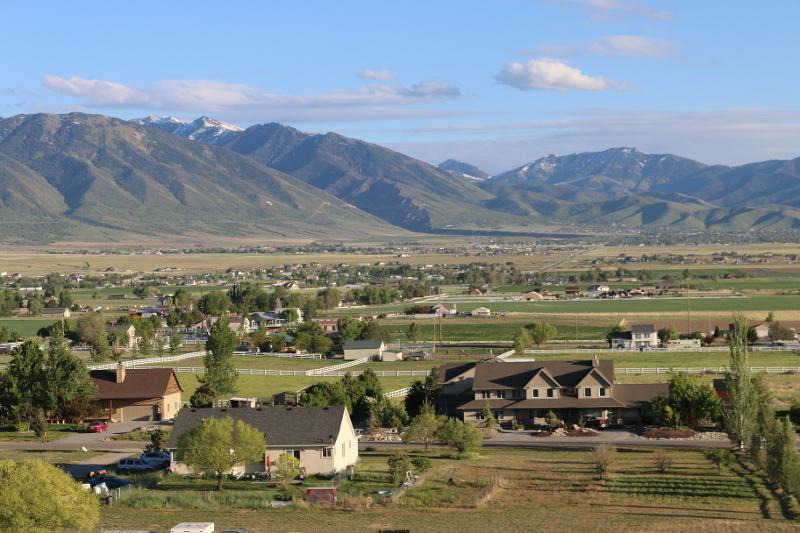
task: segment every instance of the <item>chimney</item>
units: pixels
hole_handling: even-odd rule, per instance
[[[126,370],[122,363],[121,362],[117,364],[116,373],[116,383],[119,384],[123,383],[125,379]]]
[[[598,367],[599,363],[598,356],[595,354],[592,360],[592,367],[594,368]]]

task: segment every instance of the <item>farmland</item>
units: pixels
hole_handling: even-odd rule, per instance
[[[303,509],[266,510],[250,497],[258,492],[234,490],[222,505],[213,503],[218,498],[207,498],[204,506],[191,505],[191,491],[177,492],[170,500],[153,495],[150,505],[121,502],[103,512],[101,527],[164,529],[183,519],[189,507],[194,520],[208,520],[224,527],[245,527],[257,531],[344,531],[371,531],[409,528],[416,532],[516,530],[671,531],[700,530],[735,531],[795,531],[796,527],[762,479],[737,463],[719,473],[698,451],[669,451],[672,465],[667,473],[659,473],[654,464],[654,451],[618,450],[608,476],[601,480],[594,471],[590,453],[584,450],[510,449],[482,449],[479,455],[463,460],[451,460],[443,450],[433,449],[428,454],[434,464],[418,485],[410,489],[394,503],[385,502],[374,492],[390,487],[386,462],[391,450],[363,451],[354,481],[342,486],[344,510],[320,508],[310,513]],[[372,506],[365,502],[368,495],[372,497]],[[492,480],[500,482],[493,489]]]

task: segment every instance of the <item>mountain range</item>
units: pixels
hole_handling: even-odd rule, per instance
[[[191,122],[154,116],[129,121],[98,115],[72,113],[62,115],[34,114],[0,119],[0,237],[4,242],[109,241],[179,236],[203,242],[217,238],[312,239],[378,238],[420,232],[481,231],[485,233],[584,226],[733,231],[800,228],[800,159],[754,163],[735,167],[709,165],[670,154],[646,154],[627,146],[598,152],[544,157],[493,177],[471,164],[451,159],[435,166],[387,148],[334,133],[312,134],[273,122],[243,129],[205,116]]]

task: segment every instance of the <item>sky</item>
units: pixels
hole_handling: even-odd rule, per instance
[[[384,145],[433,163],[456,157],[496,174],[549,154],[565,154],[627,145],[651,153],[673,153],[708,163],[732,164],[800,156],[800,31],[800,1],[784,0],[754,3],[750,0],[555,0],[323,1],[281,2],[231,1],[43,2],[6,0],[0,4],[0,117],[37,112],[60,113],[79,111],[131,118],[153,114],[192,119],[203,114],[245,127],[258,123],[281,122],[312,133],[332,131]]]

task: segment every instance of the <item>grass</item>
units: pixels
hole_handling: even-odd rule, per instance
[[[238,375],[236,396],[266,398],[280,392],[289,391],[295,391],[321,381],[338,381],[340,377],[308,376],[299,377],[289,376],[276,376]],[[178,379],[183,389],[182,399],[187,401],[198,386],[198,375],[189,373],[177,373]],[[409,386],[413,380],[423,378],[401,377],[389,377],[385,378],[379,378],[386,391],[396,390]]]
[[[102,452],[63,451],[32,451],[10,450],[0,449],[0,460],[7,459],[11,459],[16,461],[31,460],[41,460],[49,463],[60,464],[69,464],[88,459],[102,454]]]
[[[78,424],[48,424],[48,429],[46,439],[40,439],[31,431],[18,431],[13,427],[6,427],[0,428],[0,442],[49,442],[56,441],[70,436],[83,430],[83,426]]]
[[[615,367],[648,368],[717,367],[728,366],[730,359],[730,352],[640,352],[636,351],[626,352],[613,352],[602,350],[597,350],[598,357],[602,359],[611,359],[615,361]],[[749,357],[752,366],[791,367],[800,367],[800,355],[793,352],[750,352]],[[575,354],[563,353],[553,349],[553,353],[542,354],[538,353],[527,356],[522,355],[519,357],[532,357],[537,361],[573,359],[591,359],[592,353]]]
[[[23,336],[27,337],[36,335],[38,330],[44,327],[46,327],[56,322],[56,320],[36,318],[0,318],[0,327],[5,327],[10,331],[17,331]]]
[[[377,531],[381,529],[412,529],[415,533],[499,530],[506,531],[794,531],[797,523],[784,517],[779,505],[761,479],[733,469],[724,469],[720,475],[698,450],[669,450],[673,465],[665,475],[656,472],[653,450],[619,450],[605,481],[598,478],[587,450],[505,449],[482,449],[479,456],[462,460],[447,459],[440,448],[429,452],[435,464],[419,485],[406,491],[394,504],[383,500],[374,493],[388,486],[386,458],[395,450],[363,451],[355,482],[341,485],[340,497],[351,512],[326,508],[266,510],[267,490],[244,491],[237,485],[220,495],[179,489],[140,491],[134,508],[128,499],[103,511],[100,527],[164,530],[185,519],[188,508],[194,521],[213,521],[218,528],[243,527],[256,531]],[[499,487],[489,491],[489,479],[499,479]],[[367,505],[365,497],[372,496],[372,505]]]

